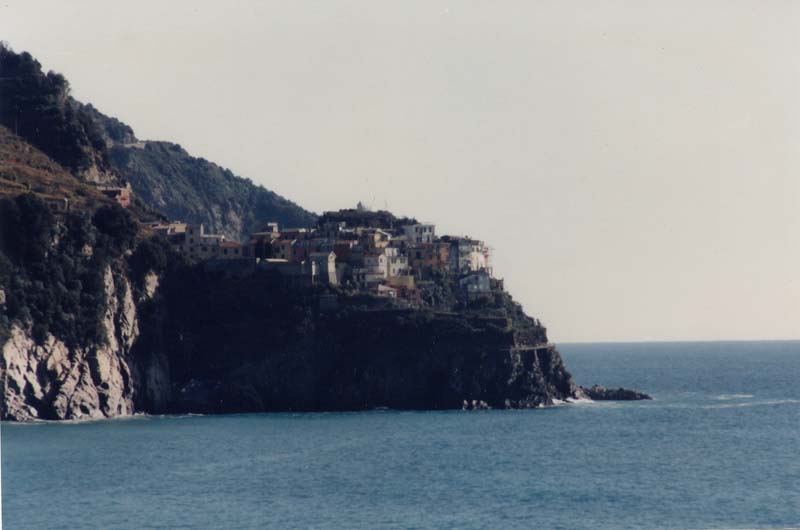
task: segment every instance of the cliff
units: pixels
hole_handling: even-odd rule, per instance
[[[378,297],[358,296],[328,287],[299,289],[282,284],[281,277],[264,272],[243,278],[227,278],[204,272],[196,267],[165,278],[143,316],[148,332],[143,338],[141,353],[167,359],[174,392],[164,410],[172,412],[208,412],[318,410],[356,410],[384,407],[407,409],[451,409],[474,403],[497,408],[526,408],[546,405],[575,396],[576,389],[555,348],[542,341],[542,329],[531,330],[511,319],[482,317],[479,313],[434,311],[399,308]],[[337,298],[338,308],[322,310],[319,303],[321,294]]]
[[[351,306],[342,292],[342,306],[335,311],[320,311],[318,304],[320,289],[309,289],[299,293],[267,273],[237,280],[210,277],[194,266],[158,276],[149,270],[139,285],[117,265],[104,268],[100,339],[70,344],[48,330],[38,341],[25,323],[13,322],[4,334],[0,331],[2,420],[102,418],[142,412],[154,413],[364,410],[379,407],[406,409],[503,408],[534,408],[580,395],[556,350],[549,344],[526,344],[515,325],[463,314],[439,313],[383,307],[383,300],[358,298]],[[201,281],[213,284],[193,291]],[[215,298],[223,291],[229,291],[228,297]]]
[[[122,416],[132,414],[135,410],[133,399],[131,348],[139,333],[138,322],[129,282],[123,277],[112,273],[109,266],[104,273],[105,308],[101,325],[107,339],[98,343],[68,346],[63,340],[48,332],[41,342],[36,342],[22,324],[13,322],[3,345],[0,367],[4,373],[0,385],[3,396],[3,412],[0,418],[20,421],[36,419],[78,419]]]
[[[43,71],[30,54],[18,54],[0,45],[0,215],[0,420],[111,418],[134,413],[317,410],[356,410],[384,407],[411,409],[532,408],[572,398],[642,399],[647,397],[632,391],[577,387],[539,322],[529,316],[500,288],[475,301],[465,297],[457,278],[438,272],[425,280],[431,288],[412,309],[386,299],[342,288],[288,285],[274,270],[233,277],[185,261],[165,240],[148,238],[145,223],[161,217],[156,208],[172,219],[205,223],[208,229],[238,239],[267,220],[295,226],[311,224],[317,217],[287,200],[208,161],[193,157],[174,143],[139,141],[129,126],[73,99],[63,75]],[[323,220],[387,228],[403,222],[387,212],[352,211],[328,214]],[[93,182],[132,183],[135,201],[127,211],[93,187]]]
[[[438,307],[408,310],[389,300],[332,287],[288,285],[279,274],[264,270],[245,276],[228,276],[182,260],[163,240],[142,237],[131,214],[115,205],[100,208],[90,216],[83,211],[57,216],[35,194],[0,200],[0,419],[11,420],[99,418],[141,413],[313,410],[356,410],[384,407],[411,409],[494,408],[531,408],[582,395],[539,323],[524,314],[505,292],[488,301],[445,311]],[[336,304],[321,305],[322,295]]]

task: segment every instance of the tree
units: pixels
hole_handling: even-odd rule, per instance
[[[93,217],[92,222],[100,233],[106,236],[110,239],[110,246],[116,250],[122,252],[133,247],[138,231],[137,223],[131,214],[126,210],[117,204],[112,205],[99,208]]]

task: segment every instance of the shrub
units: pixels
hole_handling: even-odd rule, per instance
[[[133,247],[138,231],[137,223],[129,212],[117,204],[109,206],[105,206],[98,209],[92,219],[92,222],[99,232],[107,237],[109,243],[112,248],[120,252],[127,250]]]

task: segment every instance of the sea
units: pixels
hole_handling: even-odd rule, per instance
[[[565,404],[541,410],[420,412],[389,410],[348,413],[281,413],[208,416],[141,416],[105,421],[0,425],[2,460],[2,520],[4,529],[129,529],[150,528],[289,529],[298,528],[341,529],[782,529],[800,526],[800,342],[562,344],[558,347],[578,383],[630,387],[653,394],[654,401]]]

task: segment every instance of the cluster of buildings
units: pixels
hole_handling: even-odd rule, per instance
[[[436,236],[435,225],[406,219],[397,219],[386,212],[372,212],[360,206],[355,209],[326,212],[314,228],[284,228],[275,223],[268,223],[243,243],[227,240],[223,235],[207,233],[203,225],[177,222],[152,224],[151,229],[169,240],[176,250],[190,257],[209,262],[210,266],[220,269],[260,269],[276,271],[293,283],[301,285],[328,284],[354,287],[363,292],[419,303],[421,293],[444,274],[453,275],[468,298],[484,296],[503,284],[492,277],[489,249],[485,243],[468,237]]]
[[[130,207],[132,201],[133,195],[131,187],[129,183],[125,182],[121,185],[104,185],[93,183],[95,187],[99,192],[113,200],[122,207],[126,208]],[[50,209],[55,213],[63,214],[70,211],[72,205],[68,197],[54,196],[45,196],[43,199]]]
[[[132,199],[132,191],[130,183],[124,182],[120,185],[101,185],[99,184],[94,187],[103,194],[116,202],[124,208],[130,207]]]

